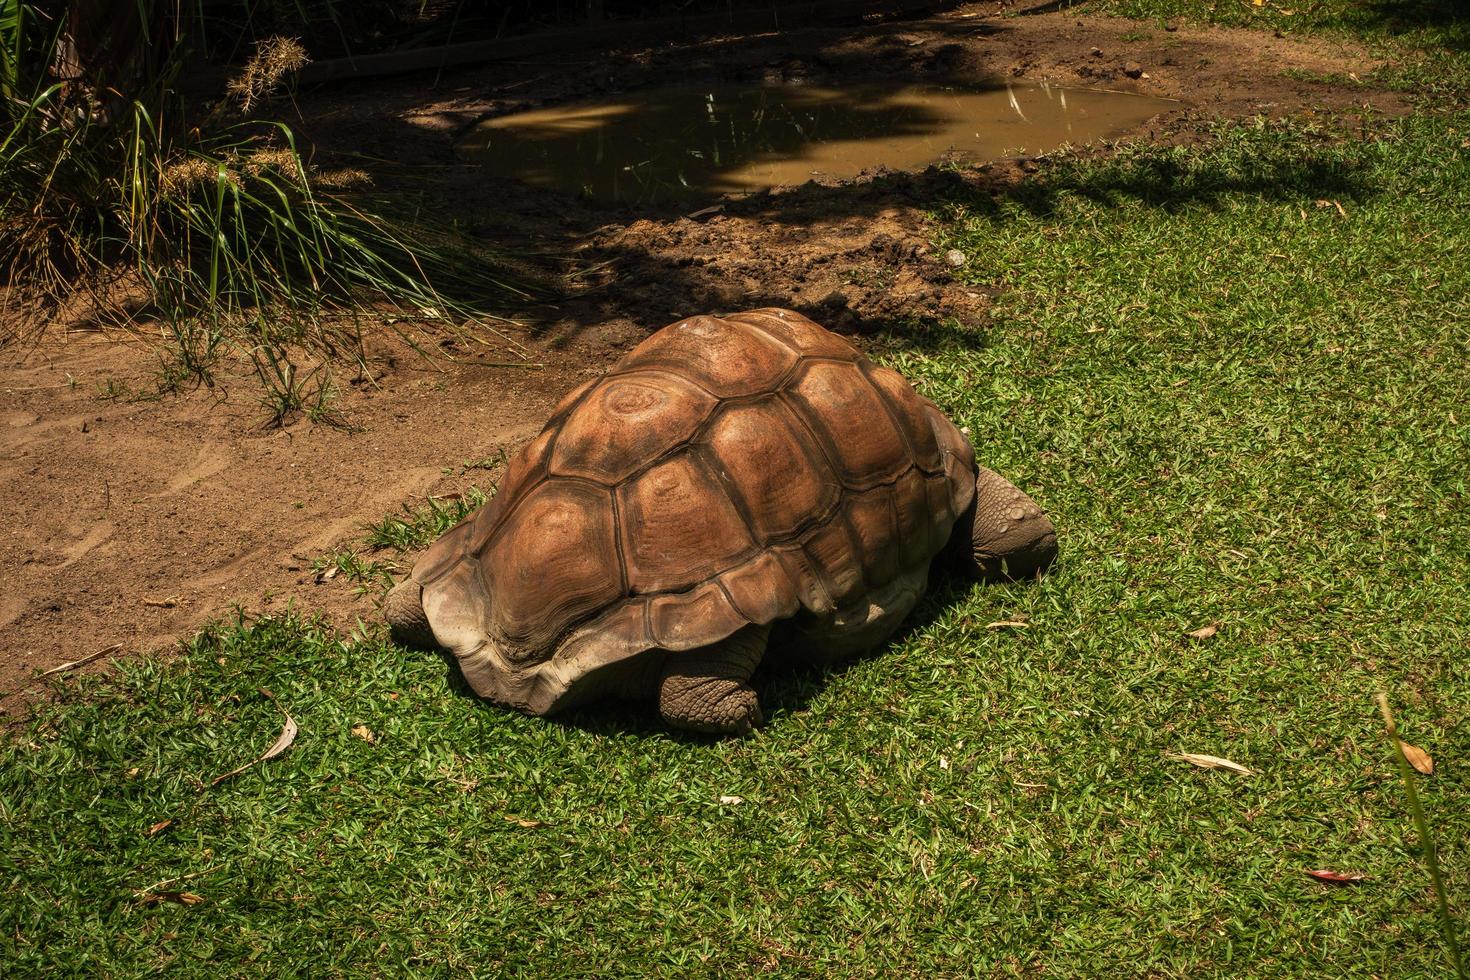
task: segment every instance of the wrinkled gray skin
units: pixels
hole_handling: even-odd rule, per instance
[[[834,621],[803,625],[780,624],[746,627],[719,642],[700,649],[647,660],[644,669],[626,674],[620,690],[607,693],[656,702],[663,719],[674,728],[715,735],[745,735],[762,722],[760,704],[749,679],[771,646],[825,663],[837,663],[877,646],[889,637],[922,597],[931,567],[927,563],[904,573],[881,592],[870,597],[872,614],[861,624]],[[1057,539],[1052,523],[1030,497],[993,471],[978,466],[975,501],[957,522],[948,545],[934,561],[934,566],[953,569],[983,581],[1021,580],[1040,575],[1057,555]],[[409,578],[390,592],[383,608],[396,642],[428,649],[437,645],[420,600],[422,588]]]

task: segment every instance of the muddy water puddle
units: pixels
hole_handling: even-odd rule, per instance
[[[848,179],[879,164],[897,170],[919,170],[941,161],[976,162],[1022,153],[1035,154],[1122,133],[1177,103],[1127,93],[996,83],[967,88],[867,84],[838,87],[784,85],[668,88],[514,114],[481,122],[457,147],[462,157],[483,163],[497,174],[607,202],[640,204],[711,199],[726,194],[739,195],[820,178]]]

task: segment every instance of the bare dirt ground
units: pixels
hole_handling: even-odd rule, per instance
[[[1010,18],[994,3],[964,6],[928,19],[720,40],[648,50],[608,51],[322,89],[297,96],[301,128],[324,163],[356,153],[372,160],[379,188],[424,194],[500,238],[567,257],[581,290],[564,301],[521,313],[515,338],[452,351],[459,360],[430,364],[388,337],[371,345],[372,382],[345,384],[338,405],[352,429],[299,423],[265,430],[251,383],[145,400],[109,393],[150,391],[158,360],[138,338],[58,324],[37,346],[0,351],[0,525],[9,529],[10,544],[0,554],[0,711],[22,711],[39,672],[115,646],[111,657],[164,648],[238,604],[251,611],[280,610],[290,603],[345,624],[375,611],[343,581],[316,582],[311,560],[360,537],[362,526],[426,495],[461,489],[486,477],[463,466],[531,438],[561,393],[598,371],[652,330],[684,314],[767,305],[791,306],[855,334],[936,315],[983,323],[989,296],[956,283],[929,243],[925,208],[949,189],[979,186],[1000,192],[1046,160],[1012,160],[969,172],[871,173],[848,185],[811,184],[725,203],[724,209],[694,220],[675,210],[636,212],[518,186],[455,160],[453,141],[479,119],[524,107],[699,78],[728,82],[813,81],[899,75],[935,82],[998,76],[1137,92],[1181,101],[1128,136],[1187,142],[1212,119],[1402,110],[1399,97],[1364,86],[1305,81],[1302,76],[1367,75],[1375,62],[1353,47],[1231,30],[1176,29],[1063,12]]]

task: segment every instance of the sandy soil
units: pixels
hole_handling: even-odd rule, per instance
[[[157,361],[142,342],[118,334],[57,326],[38,346],[0,351],[0,525],[11,529],[10,546],[0,553],[0,711],[22,711],[39,672],[116,645],[115,656],[162,648],[238,604],[253,612],[295,605],[345,623],[373,615],[373,605],[341,581],[316,582],[311,560],[360,536],[361,526],[427,494],[454,491],[486,477],[461,465],[511,448],[535,434],[557,397],[656,328],[684,314],[765,305],[792,306],[838,328],[862,334],[907,317],[953,316],[982,323],[990,296],[952,282],[948,268],[930,248],[923,206],[958,183],[1002,189],[1046,161],[1012,160],[971,172],[872,173],[846,185],[809,184],[737,201],[702,217],[590,204],[510,184],[456,161],[451,145],[466,128],[487,115],[694,77],[723,81],[810,80],[902,75],[929,81],[997,75],[1138,92],[1182,101],[1129,136],[1188,141],[1213,119],[1403,109],[1398,97],[1363,86],[1345,88],[1288,77],[1287,71],[1365,75],[1375,63],[1351,47],[1230,30],[1164,30],[1130,21],[1065,13],[1001,18],[994,3],[965,6],[931,19],[588,55],[362,83],[299,94],[302,128],[323,164],[350,152],[378,159],[378,186],[425,193],[503,239],[566,256],[583,288],[565,301],[519,314],[525,326],[512,337],[449,352],[459,360],[429,364],[390,339],[375,340],[370,359],[375,381],[344,385],[339,404],[352,430],[300,423],[266,430],[250,383],[151,400],[105,397],[107,389],[149,390]]]

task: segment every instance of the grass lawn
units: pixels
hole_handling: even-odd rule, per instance
[[[104,678],[69,682],[27,727],[0,742],[0,973],[520,973],[540,975],[917,974],[1447,976],[1450,960],[1373,693],[1388,691],[1405,738],[1435,756],[1436,772],[1418,781],[1462,936],[1470,935],[1470,110],[1445,102],[1341,140],[1289,125],[1236,126],[1191,150],[1137,149],[1100,162],[1059,162],[1009,197],[933,201],[942,247],[966,251],[965,277],[1004,294],[987,330],[931,329],[891,337],[883,356],[972,432],[983,459],[1034,493],[1061,529],[1063,560],[1039,585],[938,588],[902,638],[840,674],[772,674],[760,683],[770,722],[749,740],[709,742],[671,737],[651,714],[606,707],[554,721],[518,717],[470,699],[441,658],[394,648],[376,623],[349,637],[293,617],[214,626],[171,664],[131,663]],[[258,755],[280,732],[284,707],[301,728],[286,754],[213,787],[210,780]],[[1183,751],[1229,757],[1255,774],[1196,768],[1172,756]],[[1305,874],[1320,867],[1369,878],[1334,888]]]

